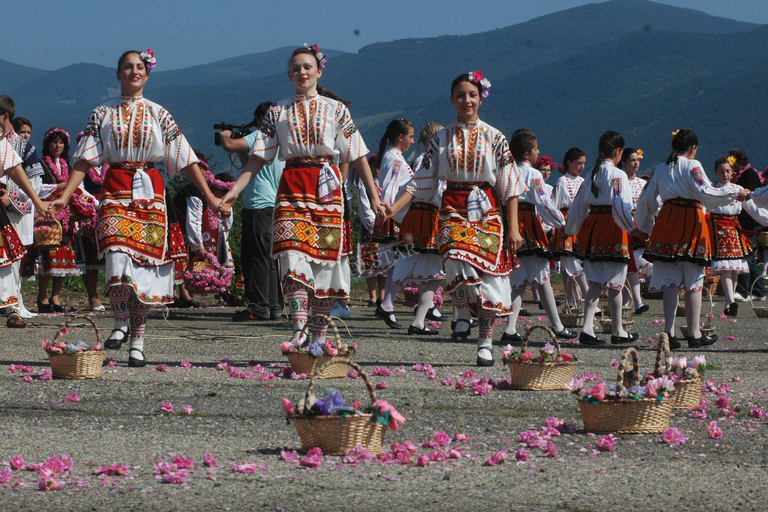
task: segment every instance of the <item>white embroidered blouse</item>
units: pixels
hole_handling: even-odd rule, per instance
[[[541,172],[534,168],[528,162],[522,162],[518,167],[522,181],[527,189],[517,197],[520,203],[529,203],[535,205],[536,214],[543,224],[549,225],[556,228],[562,228],[565,224],[564,216],[554,205],[551,199],[551,192],[548,191]]]
[[[570,207],[566,227],[566,234],[571,235],[577,234],[582,224],[590,212],[590,206],[611,206],[613,219],[620,228],[628,232],[633,232],[636,228],[632,213],[633,203],[628,181],[626,174],[615,166],[612,161],[605,160],[597,170],[594,182],[597,188],[597,197],[591,190],[592,173],[596,171],[589,171],[585,177],[584,181]]]
[[[584,180],[583,176],[573,176],[569,174],[565,174],[558,179],[555,185],[554,192],[554,206],[560,210],[570,208],[571,204]]]
[[[159,105],[141,97],[134,98],[121,96],[96,107],[92,112],[83,135],[73,155],[74,160],[87,160],[92,167],[100,167],[103,163],[130,162],[145,162],[156,163],[162,161],[168,173],[171,177],[186,167],[199,161],[190,145],[169,112]]]
[[[8,170],[22,163],[21,157],[18,154],[8,142],[6,138],[0,138],[0,176],[4,174]]]

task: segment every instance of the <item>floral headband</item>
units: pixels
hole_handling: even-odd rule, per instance
[[[557,168],[557,164],[553,161],[551,157],[544,155],[538,158],[534,164],[533,168],[539,169],[543,166],[548,165],[550,166],[550,170],[553,171]]]
[[[636,152],[638,156],[639,159],[643,159],[644,157],[644,153],[642,149],[637,149]]]
[[[469,81],[473,83],[478,84],[482,87],[481,98],[487,98],[489,94],[489,90],[491,87],[491,83],[488,79],[483,77],[482,71],[470,71],[468,74]]]
[[[145,63],[147,69],[149,70],[153,69],[156,65],[156,59],[153,51],[149,48],[140,53],[140,57]]]
[[[223,191],[228,191],[232,189],[234,182],[228,182],[217,179],[213,173],[207,170],[206,175],[206,181],[210,187]]]
[[[43,140],[44,140],[44,144],[48,142],[49,137],[57,133],[62,135],[65,139],[67,144],[71,143],[70,142],[70,136],[67,131],[63,129],[58,127],[53,127],[49,131],[45,133]]]
[[[304,42],[303,47],[309,49],[316,57],[320,63],[320,68],[323,69],[327,63],[327,60],[322,52],[321,53],[318,46],[316,43],[311,46]]]

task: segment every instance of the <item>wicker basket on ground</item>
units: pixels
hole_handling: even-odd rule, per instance
[[[702,396],[701,386],[703,381],[700,376],[689,379],[682,379],[675,381],[674,390],[673,409],[689,409],[699,406]],[[663,331],[659,338],[656,353],[656,359],[654,367],[654,377],[661,377],[662,373],[661,369],[663,360],[665,367],[667,359],[671,357],[671,351],[669,347],[669,335]]]
[[[583,418],[585,430],[589,432],[600,433],[620,433],[627,434],[660,433],[669,428],[669,422],[673,403],[673,399],[658,400],[653,398],[645,398],[638,400],[631,398],[605,399],[596,403],[584,399],[579,399],[578,404]],[[629,380],[633,386],[639,386],[639,367],[637,350],[630,348],[622,355],[617,377],[617,389],[623,389]]]
[[[583,303],[580,289],[575,279],[571,276],[566,276],[564,285],[567,290],[571,290],[570,294],[574,301],[574,307],[569,306],[568,295],[566,292],[564,303],[564,310],[560,315],[560,319],[564,327],[571,328],[581,328],[583,325]]]
[[[629,306],[622,306],[621,315],[622,326],[625,331],[630,332],[634,324],[634,315],[635,307],[634,300],[631,293]],[[613,332],[612,327],[612,320],[610,315],[610,311],[607,311],[607,306],[604,305],[603,294],[601,294],[600,301],[600,318],[599,320],[603,333],[611,334]]]
[[[706,336],[710,336],[716,332],[716,327],[712,324],[712,320],[714,316],[714,304],[713,295],[712,291],[708,288],[703,288],[707,291],[709,300],[709,312],[706,316],[706,320],[704,324],[700,329],[701,334]],[[688,327],[689,326],[685,325],[680,328],[683,337],[686,338],[688,337]]]
[[[57,378],[74,379],[85,379],[98,378],[102,376],[102,368],[105,355],[105,350],[91,350],[69,354],[59,354],[55,355],[48,352],[48,356],[50,361],[52,375]],[[101,345],[99,329],[93,320],[88,316],[77,315],[67,320],[59,329],[54,336],[52,345],[58,342],[63,333],[65,328],[68,329],[73,322],[78,319],[84,320],[91,324],[95,334],[96,340],[96,344]]]
[[[289,361],[292,370],[297,374],[305,373],[309,378],[315,378],[318,368],[322,367],[323,371],[318,378],[328,379],[329,378],[345,378],[347,371],[347,366],[346,359],[349,355],[340,353],[338,356],[323,355],[319,357],[315,357],[308,350],[301,350],[299,351],[285,354]],[[311,317],[302,330],[300,336],[308,336],[306,340],[310,339],[307,332],[312,320],[317,319],[321,319],[326,322],[333,335],[333,342],[334,346],[338,351],[341,339],[339,332],[333,320],[327,315],[316,314]]]
[[[753,296],[754,292],[754,287],[758,281],[764,277],[760,276],[751,284],[750,290],[750,294],[749,299],[753,310],[755,314],[758,318],[768,318],[768,306],[756,306]]]
[[[294,423],[301,441],[302,448],[308,450],[318,446],[324,454],[342,455],[348,450],[361,446],[371,453],[380,453],[384,446],[384,438],[388,427],[374,419],[372,414],[357,414],[344,417],[338,416],[313,416],[304,411],[292,414],[288,417]],[[317,372],[321,376],[326,370],[325,366],[339,364],[344,364],[345,376],[347,366],[355,369],[368,390],[372,405],[376,400],[375,390],[368,377],[361,367],[345,358],[341,358],[337,361],[325,363]],[[318,376],[314,376],[311,380],[306,391],[304,402],[306,408]]]
[[[548,326],[536,325],[527,331],[523,339],[520,351],[522,353],[526,351],[529,338],[534,331],[538,329],[544,330],[549,336],[555,348],[554,360],[541,363],[536,360],[524,361],[508,361],[511,382],[510,387],[514,389],[539,390],[557,390],[566,389],[565,384],[573,377],[576,361],[563,361],[560,346],[553,331]]]

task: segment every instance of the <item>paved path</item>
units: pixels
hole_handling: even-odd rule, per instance
[[[354,303],[349,329],[361,348],[355,358],[370,374],[377,365],[391,369],[393,376],[371,376],[374,383],[387,383],[378,395],[395,405],[409,420],[399,432],[388,432],[387,442],[411,440],[418,446],[439,431],[465,433],[470,439],[441,449],[458,448],[464,456],[419,467],[414,465],[342,462],[341,457],[326,457],[321,468],[308,470],[280,459],[280,450],[301,448],[294,426],[285,423],[280,399],[302,397],[308,381],[286,379],[258,380],[260,367],[249,367],[250,360],[261,364],[266,374],[282,371],[269,365],[286,362],[276,346],[291,335],[287,322],[238,324],[229,321],[233,309],[173,311],[167,321],[153,312],[147,331],[147,355],[152,364],[140,370],[126,368],[127,352],[109,353],[119,363],[104,370],[103,380],[75,381],[37,379],[49,365],[39,343],[45,337],[51,338],[62,317],[38,318],[28,330],[0,330],[3,350],[0,365],[0,413],[3,419],[0,460],[8,464],[16,455],[33,464],[67,453],[74,462],[61,490],[44,493],[37,490],[38,471],[11,471],[10,481],[0,492],[2,510],[475,510],[617,510],[626,509],[753,510],[765,508],[767,418],[753,419],[749,411],[756,406],[768,409],[768,377],[765,360],[768,349],[768,319],[756,319],[747,306],[735,323],[718,317],[715,322],[722,341],[709,350],[682,353],[704,353],[717,368],[708,376],[730,385],[730,408],[738,411],[737,417],[723,417],[711,393],[707,420],[681,411],[671,421],[688,439],[676,448],[659,442],[659,435],[617,436],[614,452],[595,451],[597,437],[581,431],[582,423],[573,397],[567,392],[533,392],[493,390],[484,396],[472,395],[472,378],[504,379],[508,374],[500,363],[490,370],[475,368],[473,344],[450,344],[447,321],[436,338],[414,338],[386,328],[362,303]],[[521,431],[543,428],[549,416],[576,425],[578,432],[551,438],[558,455],[547,459],[542,448],[527,448],[528,462],[514,463]],[[610,361],[622,353],[615,347],[588,348],[565,345],[584,361],[579,370],[614,377]],[[156,481],[154,463],[181,455],[195,461],[184,485]],[[645,344],[660,331],[661,301],[651,301],[651,312],[635,319]],[[362,382],[334,380],[333,384],[348,398],[366,397]],[[129,476],[95,476],[94,468],[121,462],[131,471]],[[238,378],[216,368],[221,359],[229,359],[238,370],[252,372],[255,378]],[[484,466],[484,461],[499,450],[507,450],[511,458],[499,466]],[[24,372],[9,373],[12,363],[33,366],[33,382],[23,382]],[[725,434],[721,439],[710,439],[704,429],[714,419]],[[654,353],[641,350],[641,366],[650,370]],[[111,318],[103,313],[95,318],[107,336]],[[202,465],[206,453],[212,454],[219,466],[213,470]],[[91,341],[86,328],[67,336]],[[434,380],[428,370],[412,370],[414,364],[431,364]],[[419,448],[412,461],[438,449]],[[160,411],[162,402],[173,403],[174,413]],[[408,309],[398,310],[401,321],[407,322]],[[457,391],[455,382],[469,383],[466,389]],[[156,371],[159,362],[168,366],[168,372]],[[181,413],[186,404],[194,409],[191,415]]]

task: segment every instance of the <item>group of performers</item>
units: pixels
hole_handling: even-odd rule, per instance
[[[450,85],[450,100],[456,111],[456,121],[444,127],[431,123],[418,133],[424,150],[411,167],[403,155],[415,141],[414,125],[403,119],[391,121],[373,159],[344,101],[318,84],[326,62],[317,45],[295,49],[287,63],[295,94],[271,106],[252,140],[249,159],[235,182],[207,178],[197,156],[167,110],[143,97],[144,86],[156,62],[153,52],[126,51],[119,59],[117,73],[122,95],[95,107],[73,154],[75,164],[49,204],[42,203],[20,166],[20,158],[6,140],[0,141],[1,169],[25,192],[41,216],[51,217],[67,206],[90,169],[105,167],[96,223],[97,254],[105,260],[107,292],[115,323],[104,345],[111,350],[128,344],[128,366],[145,366],[144,331],[149,307],[173,302],[174,261],[187,256],[177,222],[171,217],[163,179],[155,164],[161,161],[170,177],[184,171],[197,189],[188,199],[196,208],[194,216],[229,216],[235,200],[262,167],[277,158],[285,162],[274,208],[272,254],[279,262],[282,285],[294,332],[293,343],[323,342],[328,328],[324,315],[329,315],[335,301],[347,302],[351,287],[349,208],[345,195],[345,181],[357,185],[366,240],[380,244],[360,261],[375,260],[386,280],[376,313],[389,327],[400,328],[394,313],[394,298],[400,286],[417,286],[421,293],[408,334],[434,336],[426,321],[442,318],[432,302],[440,284],[453,296],[452,341],[466,341],[477,317],[476,363],[480,366],[493,366],[492,341],[496,316],[508,316],[503,342],[520,341],[517,324],[525,288],[531,285],[557,336],[589,345],[606,343],[593,331],[593,320],[604,289],[612,321],[611,344],[633,343],[639,335],[623,330],[620,311],[632,295],[637,313],[647,311],[639,294],[640,278],[650,278],[650,291],[663,291],[665,324],[674,348],[680,348],[674,329],[679,289],[685,288],[689,348],[715,343],[717,337],[701,335],[699,324],[704,273],[711,260],[726,288],[726,312],[735,314],[733,283],[751,249],[735,217],[743,208],[759,222],[768,224],[768,188],[750,191],[729,183],[728,159],[717,161],[718,185],[711,184],[696,156],[699,140],[690,129],[673,133],[672,152],[647,181],[636,176],[642,151],[626,148],[623,136],[610,130],[600,137],[594,166],[585,172],[586,152],[572,147],[563,158],[562,175],[553,189],[545,182],[555,163],[540,158],[537,139],[530,130],[518,129],[509,139],[477,115],[492,85],[478,70],[458,75]],[[583,311],[583,328],[579,335],[563,325],[550,283],[552,257],[557,258],[568,286],[567,306]],[[15,301],[6,280],[18,237],[5,221],[1,280],[4,305]]]

